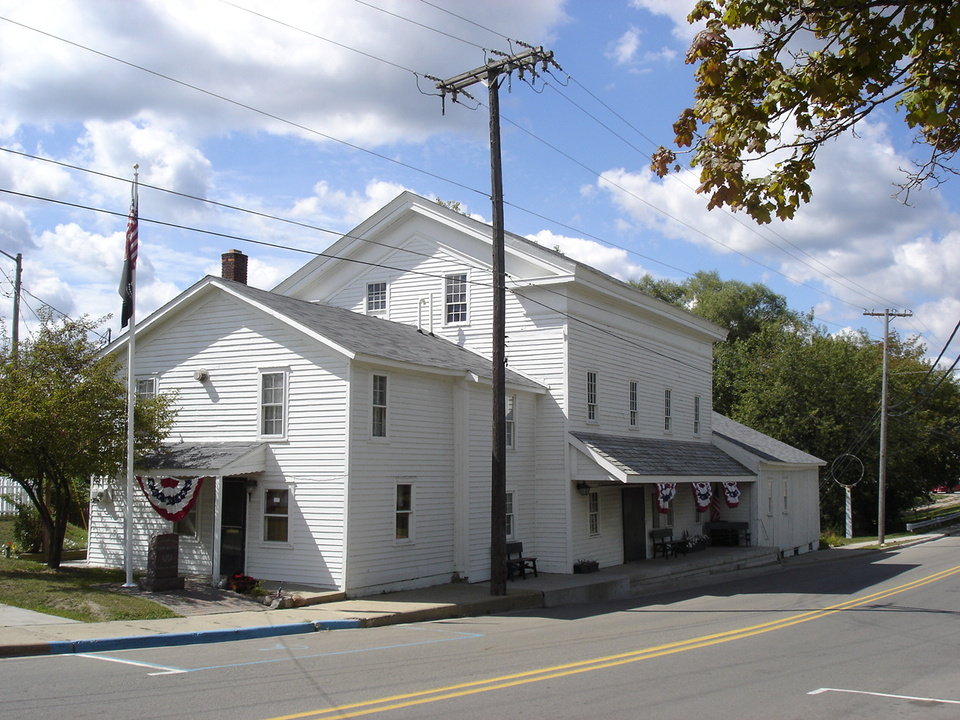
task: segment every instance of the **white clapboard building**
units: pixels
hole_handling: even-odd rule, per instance
[[[175,523],[156,514],[139,489],[135,497],[134,565],[145,566],[149,537],[162,531],[180,534],[180,571],[218,577],[238,571],[257,578],[298,583],[362,594],[462,580],[483,581],[490,576],[491,338],[491,227],[412,193],[403,193],[270,292],[246,285],[246,256],[234,250],[224,255],[224,277],[206,277],[137,325],[135,370],[138,393],[174,392],[179,413],[163,454],[138,460],[137,475],[154,495],[200,484],[193,507]],[[602,568],[652,557],[651,530],[671,527],[675,537],[703,535],[710,523],[732,523],[747,530],[732,539],[794,553],[816,548],[819,534],[817,478],[821,461],[711,412],[712,346],[725,335],[717,326],[532,241],[506,235],[507,433],[507,531],[537,560],[540,572],[571,573],[577,559],[596,559]],[[88,559],[96,564],[123,565],[123,480],[113,478],[93,488]],[[108,349],[125,357],[123,336]]]

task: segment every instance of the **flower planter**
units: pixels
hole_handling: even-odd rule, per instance
[[[599,569],[599,565],[598,561],[594,561],[579,561],[573,565],[574,574],[583,574],[595,572]]]

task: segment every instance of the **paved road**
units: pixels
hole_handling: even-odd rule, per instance
[[[372,629],[351,630],[212,645],[1,661],[0,718],[25,720],[69,714],[71,718],[272,718],[299,713],[306,718],[377,716],[387,718],[565,718],[752,719],[883,718],[952,719],[960,717],[960,628],[955,607],[960,584],[960,538],[945,539],[900,551],[802,567],[686,592],[633,601]]]

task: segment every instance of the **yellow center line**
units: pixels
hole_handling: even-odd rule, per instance
[[[301,718],[322,718],[326,716],[350,718],[502,689],[604,669],[738,640],[824,618],[843,611],[864,606],[882,599],[930,584],[960,573],[960,565],[950,568],[898,586],[810,611],[775,620],[717,633],[632,651],[442,687],[327,708],[275,717],[268,720],[297,720]]]

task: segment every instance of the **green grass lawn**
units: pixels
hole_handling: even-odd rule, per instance
[[[64,567],[54,571],[41,563],[13,558],[7,559],[0,553],[0,603],[85,622],[166,618],[178,616],[167,608],[149,600],[109,589],[105,586],[119,587],[125,580],[124,571],[81,567]],[[13,539],[13,519],[0,517],[0,546]]]

